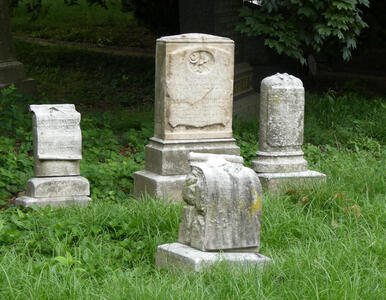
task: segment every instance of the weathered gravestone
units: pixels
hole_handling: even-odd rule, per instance
[[[34,113],[33,118],[34,169],[36,178],[29,179],[27,183],[26,195],[16,199],[15,205],[30,206],[33,204],[40,206],[52,205],[50,206],[66,206],[74,204],[85,206],[91,200],[89,183],[87,179],[80,176],[80,160],[82,159],[81,148],[82,139],[80,125],[80,114],[75,110],[75,106],[71,104],[62,104],[58,105],[31,105],[30,110]]]
[[[164,37],[157,40],[156,59],[155,104],[155,123],[154,136],[146,147],[146,170],[134,173],[134,190],[136,198],[146,192],[156,197],[167,198],[181,201],[182,186],[190,169],[187,157],[189,152],[204,152],[239,155],[240,151],[232,137],[232,108],[234,44],[231,39],[202,34],[185,34],[181,35]]]
[[[204,33],[227,37],[235,41],[235,58],[236,62],[234,76],[234,103],[233,112],[235,116],[244,117],[258,117],[258,95],[255,90],[256,85],[256,74],[250,64],[258,65],[267,64],[268,57],[263,43],[261,39],[251,38],[237,31],[235,27],[241,20],[238,14],[238,11],[242,5],[242,0],[179,0],[180,29],[181,33],[192,32]],[[262,67],[258,67],[260,72]]]
[[[249,266],[261,266],[270,261],[270,259],[258,253],[260,245],[260,235],[262,208],[262,200],[261,187],[258,177],[254,171],[243,166],[243,160],[240,156],[199,153],[190,153],[189,158],[191,169],[183,188],[183,200],[187,203],[182,212],[182,221],[179,228],[179,243],[160,245],[157,250],[156,263],[158,267],[182,267],[198,271],[207,266],[221,260],[225,260],[234,265]]]
[[[9,12],[8,9],[8,0],[0,0],[0,90],[14,84],[18,91],[18,92],[28,94],[36,92],[36,84],[34,80],[26,77],[23,64],[16,60],[15,50],[11,33]]]
[[[304,112],[305,101],[303,84],[301,80],[293,76],[286,74],[277,74],[266,78],[261,82],[260,101],[259,150],[256,154],[257,156],[252,162],[252,167],[257,173],[264,189],[271,190],[280,190],[289,185],[300,185],[309,184],[313,182],[323,182],[327,179],[324,174],[314,171],[308,170],[308,165],[301,148],[303,144]]]

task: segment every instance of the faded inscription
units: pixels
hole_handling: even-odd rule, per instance
[[[82,140],[80,126],[80,114],[75,111],[74,105],[64,104],[66,105],[31,105],[30,108],[34,113],[34,119],[33,123],[36,157],[41,160],[51,159],[62,160],[78,160],[82,158],[81,151],[81,144]]]
[[[218,49],[207,50],[186,48],[170,54],[170,63],[168,66],[168,75],[166,85],[167,89],[168,103],[168,122],[171,128],[184,127],[186,129],[208,127],[212,126],[224,128],[231,122],[231,116],[233,85],[233,78],[231,70],[232,57],[230,52]],[[182,63],[188,60],[188,64]]]
[[[268,144],[272,146],[300,146],[303,144],[304,110],[304,99],[303,95],[304,91],[303,89],[293,89],[290,93],[288,89],[275,88],[268,92],[268,100],[269,98],[268,109],[267,136]]]

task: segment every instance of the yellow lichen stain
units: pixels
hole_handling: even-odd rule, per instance
[[[238,201],[238,205],[239,207],[243,207],[245,205],[240,201]]]
[[[256,200],[255,198],[251,206],[250,216],[252,216],[257,212],[261,211],[262,209],[262,201],[259,194],[258,193],[254,188],[252,191],[252,193],[255,197],[256,195]]]

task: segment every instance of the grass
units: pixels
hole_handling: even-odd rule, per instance
[[[107,10],[102,7],[97,5],[89,6],[85,0],[80,0],[76,6],[69,6],[65,5],[63,0],[43,0],[43,13],[39,15],[28,14],[26,7],[22,4],[12,10],[12,27],[15,35],[74,42],[83,42],[96,44],[102,47],[107,46],[153,48],[155,38],[153,34],[145,28],[139,25],[130,12],[122,12],[120,8],[120,2],[110,1],[107,2]]]
[[[290,299],[382,299],[386,293],[385,262],[386,189],[385,185],[386,163],[385,131],[386,105],[385,98],[346,91],[332,91],[322,94],[307,94],[304,149],[310,168],[328,174],[327,184],[303,189],[290,188],[282,195],[265,194],[261,238],[261,253],[273,259],[273,264],[263,272],[257,268],[247,271],[230,270],[228,265],[220,264],[200,274],[155,269],[154,261],[157,245],[176,241],[182,204],[165,203],[150,198],[133,200],[133,172],[144,168],[144,147],[153,132],[152,110],[154,70],[152,61],[147,59],[114,58],[105,55],[65,49],[35,46],[17,42],[17,51],[29,74],[39,81],[39,96],[32,98],[17,95],[9,90],[0,97],[0,205],[0,299]],[[33,175],[31,120],[28,104],[62,102],[75,103],[82,114],[83,152],[81,174],[90,180],[93,202],[86,208],[73,207],[66,209],[20,209],[7,204],[25,189],[25,182]],[[248,165],[258,147],[258,121],[248,122],[236,121],[234,127],[234,134]]]
[[[152,106],[154,95],[152,85],[154,81],[154,58],[142,58],[122,57],[71,49],[63,47],[46,47],[24,42],[16,42],[18,54],[25,66],[27,74],[36,79],[42,95],[56,102],[69,102],[105,110],[112,110],[114,106],[139,107],[143,110],[144,106]]]

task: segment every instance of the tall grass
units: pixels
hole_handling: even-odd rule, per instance
[[[1,124],[0,155],[0,295],[0,299],[383,299],[386,293],[385,262],[386,193],[385,178],[386,170],[385,123],[386,107],[385,98],[348,93],[329,92],[321,95],[307,94],[306,101],[305,139],[304,151],[311,168],[327,174],[327,184],[298,189],[292,188],[279,195],[265,193],[264,198],[260,252],[274,260],[267,269],[235,270],[222,263],[201,273],[181,272],[156,269],[154,260],[157,245],[176,241],[182,204],[167,203],[149,198],[138,200],[132,198],[132,173],[144,167],[144,147],[152,133],[152,114],[119,104],[101,109],[91,105],[96,98],[84,98],[85,84],[72,79],[72,70],[86,75],[86,64],[95,65],[97,56],[81,56],[84,61],[60,59],[71,55],[47,47],[44,61],[37,71],[28,51],[18,48],[32,76],[44,81],[40,87],[41,93],[37,98],[31,99],[9,93],[0,97],[0,120]],[[52,90],[44,88],[54,86],[58,77],[51,76],[55,67],[70,87],[80,84],[80,88],[73,90],[72,99],[78,99],[77,106],[82,113],[83,150],[82,175],[90,179],[93,202],[86,208],[73,207],[66,209],[20,209],[7,205],[25,186],[25,182],[32,174],[30,114],[27,109],[27,103],[49,103]],[[249,123],[235,122],[234,133],[248,164],[253,157],[257,146],[258,123],[254,121]],[[154,76],[152,69],[145,70],[135,60],[126,60],[121,72],[130,74],[130,69],[140,70],[150,78]],[[115,73],[106,65],[100,70],[94,67],[95,76]],[[153,90],[152,82],[144,80],[140,86],[145,90]],[[112,93],[111,104],[118,94]]]

